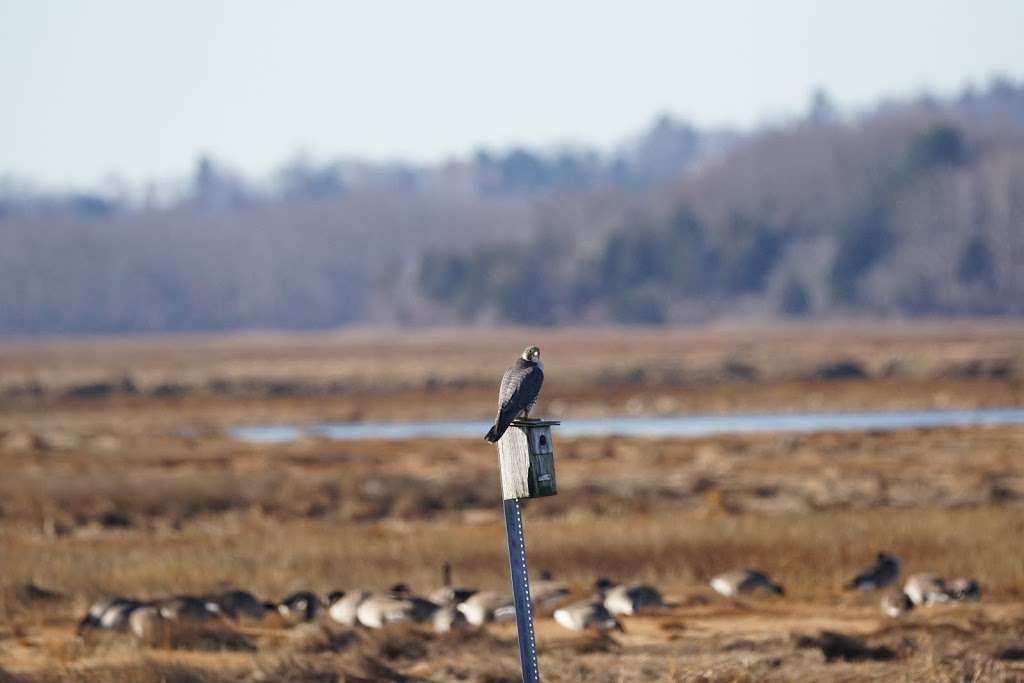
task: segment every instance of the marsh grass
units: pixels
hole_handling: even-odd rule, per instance
[[[311,438],[287,445],[251,446],[225,438],[222,427],[243,422],[490,416],[496,372],[509,361],[502,335],[468,332],[388,338],[361,336],[40,344],[0,351],[0,683],[92,682],[253,683],[260,681],[516,681],[518,667],[513,628],[501,626],[440,637],[417,628],[353,633],[324,621],[290,628],[279,619],[203,630],[144,647],[120,633],[74,637],[74,625],[94,598],[115,593],[146,599],[240,587],[274,601],[295,590],[380,589],[402,580],[423,593],[437,586],[441,561],[452,560],[457,584],[507,591],[507,561],[493,450],[478,440],[334,443]],[[655,582],[675,605],[667,615],[629,620],[624,635],[563,634],[545,614],[538,621],[544,672],[550,681],[1021,680],[1024,664],[1016,654],[1024,636],[1024,565],[1017,550],[1024,535],[1024,427],[1000,427],[859,434],[751,435],[688,439],[557,438],[559,496],[524,505],[531,567],[570,582],[575,596],[587,595],[597,577]],[[745,330],[655,333],[514,331],[538,339],[555,374],[544,395],[557,415],[1003,405],[1024,404],[1019,374],[1024,327],[994,324],[874,330],[781,328],[752,336]],[[895,623],[880,620],[876,595],[847,594],[841,586],[883,549],[900,554],[907,570],[977,577],[985,594],[981,604],[916,612]],[[706,584],[712,574],[737,567],[762,568],[787,586],[787,598],[720,598]],[[892,661],[826,661],[821,647],[796,647],[800,637],[822,640],[822,632],[896,653]],[[823,368],[854,362],[868,379],[824,381]],[[39,384],[39,394],[11,396],[3,391],[29,382]],[[81,390],[101,381],[120,382],[118,391]]]
[[[788,598],[795,600],[838,599],[841,586],[882,547],[901,554],[909,571],[934,570],[946,575],[979,576],[988,597],[1017,597],[1024,582],[1024,567],[1012,551],[1024,532],[1024,511],[1017,507],[990,507],[950,510],[834,511],[811,516],[699,515],[631,515],[612,518],[589,516],[559,519],[527,520],[531,563],[577,584],[582,592],[599,576],[653,580],[680,594],[705,590],[705,582],[716,573],[732,567],[755,566],[771,573],[786,585]],[[439,582],[437,569],[444,558],[454,560],[459,581],[495,588],[505,585],[505,552],[501,524],[467,526],[450,523],[407,523],[393,526],[347,525],[302,521],[273,524],[243,520],[215,532],[191,530],[144,539],[137,533],[115,533],[88,540],[68,539],[58,544],[39,544],[30,537],[5,538],[2,543],[8,577],[42,581],[77,597],[119,592],[149,599],[182,592],[204,592],[228,585],[249,586],[268,598],[277,598],[294,589],[309,588],[322,592],[360,586],[379,589],[402,580],[425,592]],[[69,616],[84,603],[79,598],[45,605],[21,599],[15,587],[4,588],[2,608],[7,620],[47,619],[46,615]]]

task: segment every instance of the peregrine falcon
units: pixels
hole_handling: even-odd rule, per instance
[[[496,442],[501,438],[513,420],[522,415],[527,418],[537,400],[543,381],[543,364],[540,358],[540,349],[536,346],[527,347],[519,359],[504,373],[499,390],[499,408],[494,424],[485,436],[486,441]]]

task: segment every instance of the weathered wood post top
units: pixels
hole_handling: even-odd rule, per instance
[[[504,500],[542,497],[556,495],[557,488],[551,427],[559,425],[561,421],[549,420],[516,419],[497,443],[503,496]]]

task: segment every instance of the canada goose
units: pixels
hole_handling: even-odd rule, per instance
[[[979,583],[974,579],[959,577],[948,582],[947,587],[947,591],[950,598],[955,601],[963,601],[967,600],[974,601],[980,600],[981,596],[981,591]]]
[[[431,621],[436,633],[447,633],[467,626],[468,622],[464,614],[454,605],[445,605],[438,608],[435,612]]]
[[[357,610],[360,604],[370,596],[370,592],[363,590],[351,590],[347,592],[337,591],[328,596],[328,614],[331,619],[347,626],[355,626],[357,622]]]
[[[886,593],[881,600],[881,608],[884,614],[892,618],[896,618],[910,611],[914,608],[914,602],[902,591],[897,590]]]
[[[118,631],[126,631],[128,627],[130,615],[135,610],[143,606],[143,603],[135,600],[129,599],[114,604],[104,612],[100,620],[100,626],[103,628]]]
[[[540,580],[531,583],[531,593],[535,610],[547,610],[558,606],[569,594],[569,587],[565,583],[554,580],[550,571],[544,569],[540,576]]]
[[[846,585],[846,589],[873,590],[886,587],[894,583],[899,577],[901,570],[901,561],[895,555],[885,552],[879,552],[876,559],[876,563],[859,574]]]
[[[250,592],[238,589],[231,589],[210,597],[208,601],[217,605],[222,613],[232,619],[243,617],[262,619],[268,610],[267,604],[259,600]],[[271,608],[276,610],[276,605]]]
[[[379,629],[398,622],[409,621],[420,623],[430,621],[438,610],[439,606],[427,600],[412,596],[404,585],[398,584],[386,593],[368,595],[360,601],[356,608],[356,620],[359,624],[368,628]]]
[[[575,631],[582,631],[589,628],[594,628],[602,631],[615,630],[624,631],[620,622],[614,617],[600,600],[597,598],[573,603],[555,610],[553,617],[557,623],[567,629]]]
[[[408,620],[411,606],[406,600],[387,595],[371,595],[361,602],[356,611],[356,616],[358,623],[365,627],[377,629],[382,628],[390,624]]]
[[[481,626],[492,621],[503,621],[515,618],[515,610],[513,600],[505,594],[494,591],[483,591],[475,593],[456,607],[472,626]]]
[[[731,597],[743,593],[751,593],[759,590],[769,592],[780,596],[785,594],[784,589],[764,573],[760,571],[751,569],[740,569],[722,573],[711,579],[710,584],[715,591],[723,595]]]
[[[930,605],[945,603],[950,601],[950,597],[943,579],[934,573],[923,573],[909,576],[904,586],[904,592],[915,606]]]
[[[115,601],[125,599],[123,598],[106,598],[95,601],[91,604],[85,615],[79,622],[77,626],[76,631],[80,634],[85,630],[89,628],[99,628],[102,615]]]
[[[390,591],[390,595],[395,598],[407,601],[411,607],[409,615],[412,620],[421,623],[431,621],[437,611],[441,607],[437,603],[422,597],[414,595],[407,585],[402,582],[391,587]]]
[[[154,605],[160,609],[160,615],[171,621],[206,622],[215,618],[222,618],[224,614],[217,603],[207,598],[202,598],[191,595],[177,595],[172,598],[154,601]]]
[[[652,586],[640,584],[624,585],[618,585],[606,578],[600,578],[595,584],[598,594],[603,597],[603,603],[610,613],[614,615],[624,614],[629,615],[636,614],[646,610],[661,609],[667,607],[659,591]]]
[[[223,614],[220,607],[217,603],[205,598],[186,595],[182,595],[157,601],[152,604],[159,609],[161,616],[165,619],[175,621],[204,621],[221,618]]]
[[[319,596],[309,591],[298,591],[286,597],[278,604],[277,608],[282,617],[290,621],[297,622],[311,621],[315,618],[318,611],[321,606]]]
[[[441,569],[442,575],[442,586],[433,592],[428,596],[429,600],[439,605],[456,605],[464,601],[478,591],[475,589],[460,587],[456,588],[452,586],[451,572],[451,564],[447,560],[442,563]]]
[[[368,595],[356,607],[356,621],[365,627],[377,629],[383,628],[391,624],[406,621],[421,623],[431,622],[440,606],[428,600],[413,595],[407,585],[399,583],[391,587],[387,593]]]
[[[162,616],[160,609],[154,606],[146,605],[132,611],[129,617],[129,627],[132,634],[140,643],[152,646],[166,644],[170,637],[170,622]]]
[[[117,596],[98,600],[92,604],[87,613],[79,623],[76,631],[80,635],[86,630],[92,628],[119,631],[127,631],[129,624],[130,613],[144,604],[134,599]]]

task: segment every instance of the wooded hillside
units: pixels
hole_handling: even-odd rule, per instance
[[[1024,307],[1024,86],[1001,79],[946,100],[927,97],[883,105],[855,116],[840,116],[822,94],[800,119],[754,132],[701,131],[667,116],[614,152],[586,149],[485,151],[433,167],[294,158],[270,180],[254,183],[213,160],[201,159],[192,178],[175,190],[131,197],[108,193],[45,193],[11,180],[0,182],[0,334],[329,327],[365,321],[434,324],[460,321],[678,323],[728,317],[1020,315]]]

